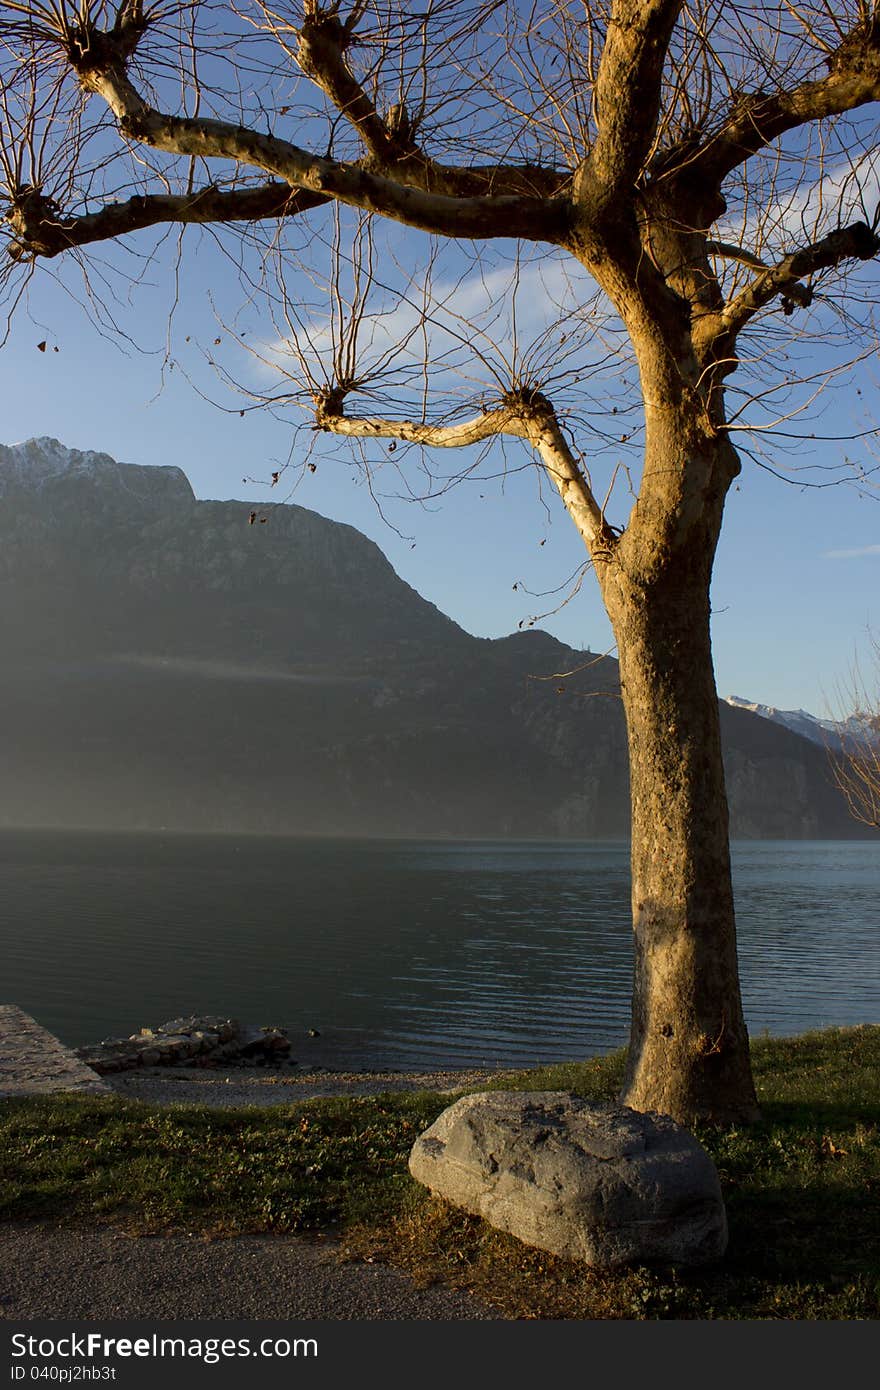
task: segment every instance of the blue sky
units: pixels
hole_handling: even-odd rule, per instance
[[[385,519],[345,445],[318,440],[315,473],[290,468],[276,489],[269,486],[271,472],[286,462],[293,438],[290,420],[255,411],[239,416],[240,404],[206,368],[195,340],[210,345],[216,325],[206,294],[224,273],[224,264],[205,237],[184,268],[172,329],[175,357],[229,412],[201,398],[179,370],[161,369],[172,283],[161,256],[132,297],[114,308],[120,324],[137,334],[142,348],[122,348],[97,331],[64,287],[79,283],[54,262],[36,278],[0,357],[4,404],[1,443],[47,434],[78,448],[104,450],[122,461],[181,466],[199,498],[242,498],[259,503],[289,500],[359,528],[379,544],[402,578],[473,634],[495,638],[543,614],[539,624],[573,646],[609,651],[612,640],[592,576],[587,574],[577,594],[559,608],[584,558],[580,542],[557,500],[530,468],[481,482],[467,480],[428,505],[394,499],[397,486],[392,460],[375,481]],[[867,630],[880,628],[880,497],[862,497],[850,487],[804,488],[805,473],[793,484],[780,481],[745,457],[742,478],[730,497],[713,590],[715,655],[719,692],[825,715],[856,655],[867,651]],[[823,434],[850,434],[872,419],[877,370],[868,361],[855,382],[830,391],[825,412],[807,427]],[[845,447],[870,468],[875,447],[870,438]],[[798,445],[785,464],[811,461]],[[816,457],[837,457],[835,444],[827,444]]]

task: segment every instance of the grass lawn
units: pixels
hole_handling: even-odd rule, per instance
[[[753,1068],[764,1120],[755,1127],[697,1132],[719,1169],[729,1219],[730,1245],[723,1263],[696,1271],[640,1268],[616,1273],[593,1271],[529,1248],[431,1197],[408,1176],[407,1157],[413,1141],[451,1099],[430,1092],[309,1101],[266,1109],[170,1108],[95,1096],[0,1101],[0,1219],[120,1223],[133,1232],[188,1231],[215,1237],[244,1232],[303,1232],[334,1229],[352,1255],[386,1259],[426,1282],[441,1281],[479,1293],[508,1317],[564,1319],[874,1319],[880,1315],[880,1026],[753,1041]],[[503,1084],[511,1089],[570,1090],[593,1100],[614,1097],[624,1057],[620,1054],[522,1073]]]

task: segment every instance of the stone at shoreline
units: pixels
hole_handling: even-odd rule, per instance
[[[147,1066],[184,1064],[213,1065],[221,1062],[278,1060],[289,1055],[292,1045],[283,1029],[242,1024],[237,1020],[214,1015],[194,1015],[174,1019],[154,1028],[146,1027],[126,1038],[108,1038],[97,1044],[76,1049],[76,1056],[100,1074]]]
[[[493,1092],[468,1095],[447,1108],[414,1144],[409,1161],[410,1173],[434,1193],[534,1247],[601,1268],[643,1263],[703,1264],[720,1258],[727,1245],[727,1223],[717,1173],[711,1159],[693,1137],[665,1115],[637,1112],[620,1105],[593,1104],[565,1092]]]

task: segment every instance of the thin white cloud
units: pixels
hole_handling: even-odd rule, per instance
[[[847,559],[860,557],[868,555],[880,555],[880,544],[867,545],[867,546],[845,549],[830,550],[822,553],[822,558],[829,559]]]
[[[818,178],[794,183],[788,190],[781,189],[776,197],[764,206],[748,201],[741,219],[733,217],[718,223],[717,235],[724,240],[760,253],[769,261],[788,251],[816,240],[838,226],[845,226],[857,220],[866,220],[880,197],[880,167],[876,150],[872,150],[823,168]]]
[[[516,353],[514,342],[525,355],[565,315],[564,304],[586,304],[593,291],[587,273],[561,256],[543,256],[516,267],[508,263],[455,279],[438,276],[424,304],[412,287],[395,300],[393,290],[375,293],[376,308],[361,315],[359,334],[362,362],[395,354],[398,366],[419,369],[427,356],[437,376],[479,372],[474,359],[482,356],[505,380]],[[304,313],[300,331],[265,344],[265,368],[290,368],[295,357],[294,344],[330,377],[334,335],[329,304],[326,314]],[[582,339],[577,328],[569,331],[573,342]]]

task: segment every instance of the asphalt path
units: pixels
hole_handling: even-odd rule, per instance
[[[56,1225],[52,1223],[0,1222],[0,1318],[18,1322],[41,1319],[116,1320],[488,1320],[501,1316],[473,1296],[441,1286],[419,1287],[403,1272],[381,1264],[346,1260],[342,1243],[331,1237],[309,1239],[285,1236],[252,1236],[206,1239],[194,1235],[130,1236],[113,1227]]]

